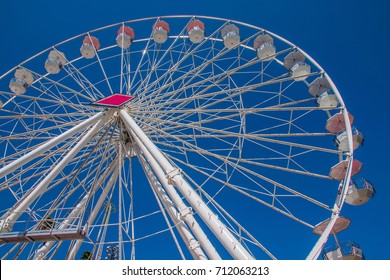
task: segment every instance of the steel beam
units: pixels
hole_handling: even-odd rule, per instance
[[[14,224],[18,219],[26,210],[39,196],[43,194],[49,185],[65,167],[79,152],[92,138],[99,130],[106,123],[108,114],[103,113],[105,118],[99,120],[79,141],[58,164],[51,170],[49,174],[45,176],[41,182],[30,192],[29,192],[18,202],[14,208],[12,208],[4,214],[0,221],[0,232],[8,232],[12,230]]]
[[[101,112],[84,121],[76,126],[72,128],[58,136],[44,143],[35,149],[25,155],[10,163],[0,169],[0,178],[1,178],[12,172],[16,169],[26,164],[32,160],[40,156],[47,151],[56,146],[70,137],[86,128],[91,125],[95,123],[99,120],[102,119],[105,114],[104,112]]]
[[[147,149],[163,170],[164,173],[170,184],[174,185],[181,193],[199,215],[205,223],[232,256],[235,259],[243,259],[241,260],[253,259],[253,257],[233,235],[225,225],[219,219],[184,178],[178,168],[176,168],[172,165],[158,148],[147,136],[131,117],[125,109],[122,109],[119,113],[126,127],[134,138],[139,138],[139,141],[142,143],[140,147],[143,152]]]
[[[201,247],[201,244],[195,238],[192,234],[190,230],[184,222],[185,218],[184,213],[177,209],[174,204],[166,193],[162,184],[166,186],[168,182],[167,181],[163,174],[162,177],[163,181],[161,184],[153,172],[152,168],[147,162],[143,155],[138,150],[138,157],[146,175],[148,178],[152,188],[158,196],[169,216],[174,223],[180,235],[187,246],[190,252],[195,259],[203,260],[207,259],[207,258]]]

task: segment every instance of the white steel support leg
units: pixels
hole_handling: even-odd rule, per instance
[[[201,246],[205,251],[209,258],[215,260],[220,260],[221,258],[217,252],[215,248],[206,235],[194,217],[191,208],[187,206],[175,189],[168,181],[164,172],[160,166],[144,145],[142,143],[140,139],[134,135],[134,140],[136,141],[137,145],[142,152],[157,177],[162,184],[169,196],[175,204],[178,209],[180,213],[180,218],[183,219],[199,241]]]
[[[93,224],[95,219],[108,195],[111,189],[115,184],[118,178],[119,174],[119,169],[117,164],[112,165],[112,166],[107,174],[110,174],[112,171],[112,174],[106,185],[103,190],[91,213],[90,214],[86,223],[84,227],[83,228],[83,232],[88,232],[88,227],[92,224]],[[73,260],[76,256],[80,247],[81,247],[83,241],[78,239],[70,251],[67,257],[68,260]],[[114,171],[111,170],[114,169]]]
[[[15,222],[38,197],[45,191],[48,186],[56,177],[63,169],[74,157],[91,139],[106,122],[106,117],[98,121],[82,138],[69,152],[51,171],[33,190],[25,195],[16,206],[17,207],[11,209],[4,215],[0,221],[0,232],[6,232],[11,231]]]
[[[252,256],[233,235],[204,202],[194,189],[193,189],[183,177],[178,169],[173,166],[165,157],[162,153],[146,135],[142,130],[135,122],[127,112],[125,109],[120,111],[120,115],[130,133],[132,134],[133,138],[139,138],[143,145],[139,147],[144,152],[143,146],[151,153],[163,170],[169,182],[178,188],[178,189],[199,215],[232,256],[235,259],[241,259],[245,260],[254,258]]]
[[[207,259],[199,243],[192,234],[189,229],[184,222],[184,218],[176,208],[166,193],[164,189],[153,172],[151,168],[147,163],[146,159],[141,155],[140,151],[137,151],[138,157],[146,175],[148,178],[152,188],[158,196],[169,216],[174,223],[180,235],[187,246],[194,259],[203,260]]]
[[[26,164],[32,160],[38,157],[50,149],[56,146],[60,143],[91,125],[95,123],[103,117],[105,113],[101,112],[86,120],[81,123],[58,136],[44,143],[35,149],[34,149],[25,155],[21,157],[9,164],[0,169],[0,178],[1,178],[12,172],[16,169]]]

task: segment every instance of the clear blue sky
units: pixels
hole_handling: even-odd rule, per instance
[[[365,145],[356,152],[356,157],[364,164],[361,175],[372,181],[378,191],[376,197],[367,204],[360,207],[347,206],[343,210],[343,216],[352,217],[352,223],[346,235],[349,239],[360,243],[368,259],[389,259],[390,246],[388,240],[388,233],[390,229],[390,190],[388,180],[388,164],[390,157],[388,146],[390,135],[388,122],[390,115],[388,107],[390,103],[390,84],[386,77],[390,63],[388,51],[390,40],[390,19],[388,15],[390,4],[382,0],[360,1],[344,0],[311,1],[307,0],[285,1],[280,0],[268,1],[257,0],[191,1],[176,0],[172,1],[128,1],[110,0],[82,1],[78,0],[58,1],[42,0],[28,1],[24,0],[18,1],[2,0],[0,4],[0,73],[3,73],[34,54],[58,42],[86,31],[113,23],[139,18],[163,15],[188,14],[214,16],[233,19],[262,27],[282,36],[299,46],[313,57],[330,75],[340,91],[349,110],[355,117],[355,125],[363,132],[366,139]]]

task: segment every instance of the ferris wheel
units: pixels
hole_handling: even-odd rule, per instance
[[[338,241],[337,234],[348,228],[351,220],[339,214],[344,204],[359,205],[368,201],[376,192],[367,180],[352,180],[362,167],[361,162],[354,158],[354,152],[363,142],[362,133],[353,127],[354,116],[349,113],[338,90],[324,69],[299,47],[270,31],[237,21],[203,16],[166,16],[132,20],[107,26],[78,35],[53,46],[28,59],[0,77],[0,198],[0,254],[2,259],[281,259],[291,258],[360,259],[364,257],[358,243]]]

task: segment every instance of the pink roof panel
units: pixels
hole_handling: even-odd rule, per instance
[[[121,94],[114,94],[112,95],[97,101],[93,103],[94,105],[106,107],[119,107],[125,104],[134,98],[133,96]]]
[[[133,39],[135,38],[135,34],[133,29],[131,27],[127,26],[121,26],[118,31],[118,35],[122,34],[123,33],[127,34],[129,36]]]
[[[204,23],[199,20],[193,20],[188,24],[187,28],[187,32],[191,31],[194,27],[198,27],[202,30],[206,30],[205,29]]]
[[[100,47],[100,43],[98,39],[99,38],[97,38],[93,36],[86,36],[83,41],[83,44],[90,44],[94,46],[97,51]]]
[[[335,115],[328,119],[326,126],[326,131],[327,129],[330,133],[335,134],[345,130],[346,129],[344,117],[342,113],[339,113]],[[348,113],[348,115],[351,125],[353,124],[354,118],[352,114]]]
[[[348,160],[346,160],[339,162],[339,163],[332,167],[329,175],[332,179],[337,180],[343,180],[345,177],[347,172],[348,166]],[[362,163],[361,162],[357,160],[353,160],[352,166],[352,170],[351,175],[352,176],[356,175],[360,171],[362,167]]]

